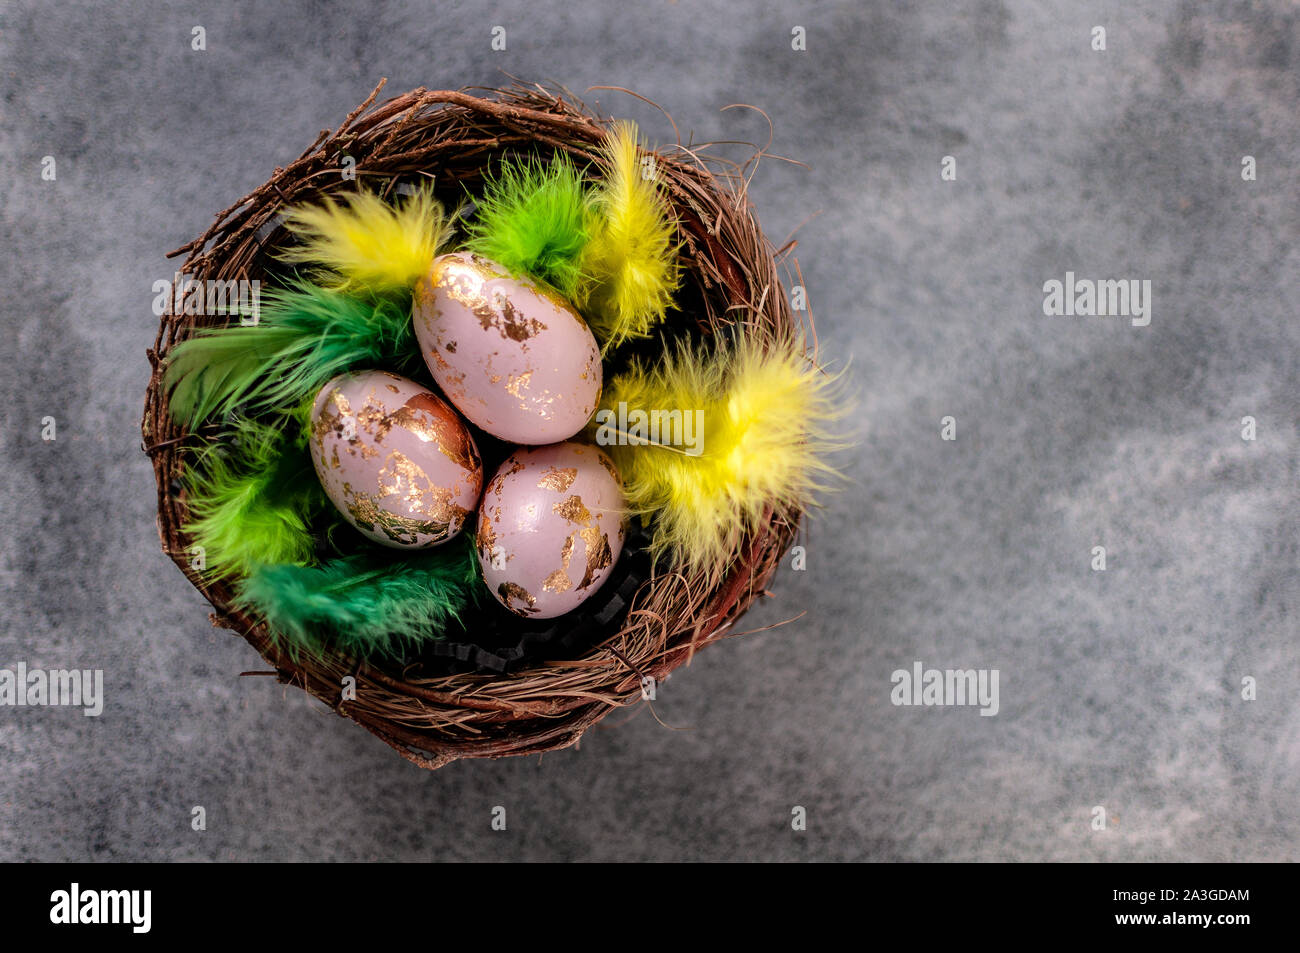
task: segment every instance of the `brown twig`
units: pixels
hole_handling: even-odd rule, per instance
[[[613,711],[639,703],[643,677],[662,678],[704,646],[727,636],[733,623],[764,588],[798,530],[800,511],[771,511],[756,534],[738,539],[732,560],[691,577],[662,571],[640,588],[621,626],[576,659],[536,663],[503,676],[470,673],[422,677],[406,667],[367,663],[337,652],[291,658],[273,641],[262,624],[233,606],[231,583],[206,578],[188,564],[187,503],[174,489],[205,440],[182,431],[170,418],[161,382],[170,348],[221,317],[164,314],[150,355],[152,366],[141,429],[156,474],[159,534],[165,550],[216,610],[213,621],[245,637],[272,669],[245,675],[275,675],[281,682],[301,688],[381,738],[408,761],[431,770],[457,759],[535,754],[576,744],[583,732]],[[562,150],[584,160],[595,158],[609,124],[566,90],[519,83],[485,92],[416,89],[381,102],[382,81],[334,132],[322,132],[308,149],[260,186],[219,213],[206,231],[170,254],[186,256],[181,270],[197,279],[262,278],[267,251],[256,235],[287,206],[356,185],[338,174],[343,155],[353,157],[357,174],[380,189],[400,177],[434,176],[442,188],[480,181],[484,167],[509,151]],[[702,336],[736,325],[765,343],[784,342],[799,334],[771,243],[764,237],[745,192],[763,148],[740,167],[679,141],[675,143],[655,153],[660,178],[680,224],[681,255]],[[355,677],[356,700],[339,702],[343,677]]]

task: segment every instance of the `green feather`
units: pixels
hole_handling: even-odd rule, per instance
[[[361,299],[299,281],[289,288],[268,292],[257,324],[207,329],[177,345],[170,354],[164,379],[173,418],[192,429],[210,417],[227,415],[242,404],[252,413],[281,408],[311,397],[331,378],[358,365],[372,364],[403,370],[419,362],[419,350],[410,319],[409,301],[401,303],[391,298]]]
[[[328,644],[356,656],[393,655],[440,637],[440,630],[468,607],[476,584],[477,562],[466,533],[440,548],[412,554],[373,551],[334,559],[318,567],[284,565],[259,567],[237,586],[237,604],[264,617],[273,636],[294,656],[300,651],[317,651]]]
[[[307,563],[314,556],[315,542],[309,525],[312,514],[324,507],[326,501],[304,446],[294,437],[286,419],[265,423],[248,420],[235,420],[238,443],[232,448],[215,444],[200,455],[185,482],[190,519],[184,528],[192,537],[192,545],[202,547],[204,570],[213,579],[241,578],[263,563]]]
[[[469,226],[468,248],[494,260],[516,274],[522,274],[546,283],[571,299],[582,284],[584,278],[580,262],[594,224],[592,202],[582,176],[567,156],[558,153],[547,165],[535,157],[502,159],[495,176],[487,181],[473,221]]]

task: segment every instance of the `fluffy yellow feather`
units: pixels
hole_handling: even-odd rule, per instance
[[[301,243],[282,252],[286,262],[319,266],[327,276],[322,283],[334,290],[382,292],[410,289],[428,269],[432,261],[451,240],[453,221],[428,187],[417,188],[398,206],[389,205],[377,195],[362,190],[344,197],[341,202],[328,197],[321,205],[299,207],[286,212],[286,227],[301,239]]]
[[[771,345],[767,350],[750,339],[712,353],[682,344],[652,368],[636,362],[607,386],[597,423],[634,420],[634,411],[682,412],[681,419],[695,421],[699,447],[672,445],[661,424],[658,444],[638,439],[636,427],[627,426],[622,440],[610,446],[610,432],[595,435],[612,452],[624,478],[630,509],[655,516],[651,547],[656,556],[672,551],[675,565],[688,571],[727,566],[744,532],[755,529],[770,507],[807,507],[838,475],[827,455],[841,447],[829,428],[847,412],[838,393],[837,378],[816,366],[795,342]]]
[[[597,224],[583,252],[582,270],[589,280],[581,296],[590,326],[607,350],[631,338],[644,337],[663,318],[679,281],[674,235],[675,224],[653,176],[646,176],[635,125],[625,121],[616,125],[607,135],[603,151],[604,178],[596,193]]]

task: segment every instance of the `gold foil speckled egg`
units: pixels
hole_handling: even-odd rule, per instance
[[[338,376],[323,387],[313,404],[310,449],[316,472],[328,497],[352,526],[376,543],[399,549],[425,549],[455,537],[476,505],[482,487],[482,467],[478,450],[466,426],[448,404],[419,384],[389,372],[372,370]]]

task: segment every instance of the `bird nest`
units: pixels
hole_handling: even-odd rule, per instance
[[[220,316],[185,314],[167,307],[149,356],[153,368],[142,423],[144,446],[152,460],[158,492],[158,526],[162,547],[214,608],[213,623],[236,631],[258,651],[281,682],[299,687],[384,740],[408,760],[431,770],[457,759],[533,754],[571,746],[589,728],[614,710],[644,702],[647,686],[662,680],[704,646],[734,634],[734,624],[765,587],[798,530],[801,512],[769,510],[757,531],[743,535],[729,560],[688,574],[659,565],[625,593],[623,611],[566,657],[527,660],[504,671],[446,670],[420,662],[386,663],[331,651],[291,657],[260,622],[234,607],[231,581],[213,580],[192,565],[183,475],[210,438],[205,432],[188,433],[170,418],[162,375],[169,350],[201,328],[229,320]],[[323,131],[299,157],[224,211],[206,231],[168,256],[185,256],[180,272],[198,282],[262,280],[274,266],[273,252],[287,239],[281,212],[288,207],[358,186],[339,172],[346,165],[365,186],[389,195],[416,181],[430,182],[451,206],[476,189],[489,165],[512,153],[567,153],[581,166],[595,159],[610,124],[567,91],[517,85],[495,90],[430,91],[422,88],[380,102],[383,83],[333,131]],[[723,330],[774,343],[801,333],[780,277],[798,266],[765,238],[745,194],[751,164],[731,163],[679,142],[653,152],[657,176],[677,218],[682,281],[677,304],[687,334],[708,338]]]

